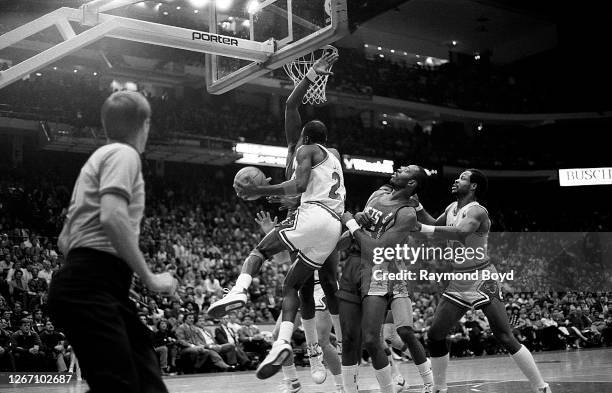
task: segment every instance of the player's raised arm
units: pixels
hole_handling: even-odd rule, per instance
[[[487,215],[484,209],[472,207],[467,210],[465,219],[457,226],[435,226],[419,223],[416,224],[415,229],[420,232],[432,234],[435,237],[450,240],[455,240],[463,242],[467,236],[477,231],[487,218]]]
[[[360,244],[361,248],[371,250],[376,247],[392,247],[406,239],[410,232],[417,224],[416,214],[412,208],[405,207],[398,210],[395,224],[389,229],[378,239],[374,239],[370,236],[362,229],[354,226],[357,222],[350,223],[352,217],[349,212],[343,215],[343,221],[351,231],[355,240]]]
[[[297,166],[295,170],[295,178],[276,185],[264,185],[258,186],[251,183],[237,183],[235,186],[239,197],[246,198],[255,196],[278,195],[293,195],[300,194],[306,190],[309,181],[312,168],[313,157],[318,148],[316,145],[304,145],[297,151],[296,156]]]
[[[306,75],[296,86],[286,101],[285,110],[285,131],[289,153],[288,157],[291,157],[296,147],[300,135],[300,131],[302,124],[301,117],[299,113],[299,107],[305,94],[310,86],[316,79],[317,75],[331,75],[332,73],[327,71],[338,59],[338,55],[333,53],[325,53],[320,59],[316,61]]]

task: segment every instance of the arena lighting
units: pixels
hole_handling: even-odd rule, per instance
[[[57,70],[57,67],[55,66],[54,65],[53,70]]]
[[[97,72],[93,72],[93,75],[96,76],[99,74]]]
[[[457,41],[456,40],[452,40],[451,42],[452,46],[456,46],[457,45]]]
[[[251,0],[247,5],[247,12],[250,14],[254,14],[258,12],[260,7],[259,2],[258,0]]]
[[[169,12],[165,11],[164,10],[163,15],[167,16],[169,14],[167,13]]]
[[[353,156],[344,154],[343,157],[343,162],[346,172],[368,174],[381,174],[388,175],[393,173],[394,163],[393,161],[380,158],[376,158],[359,156]]]
[[[395,50],[393,49],[390,50],[391,53],[395,53]]]
[[[217,10],[222,11],[224,11],[228,10],[231,6],[233,2],[233,0],[216,0],[216,6]]]
[[[561,187],[570,186],[580,186],[603,185],[612,185],[612,168],[608,167],[601,167],[597,168],[583,168],[563,169],[559,169],[559,183]]]
[[[179,10],[182,8],[179,6],[177,6],[176,9]]]
[[[210,0],[190,0],[189,2],[193,7],[197,8],[201,8],[205,6],[208,2]]]
[[[237,160],[236,163],[276,167],[283,167],[286,165],[287,151],[287,147],[265,145],[246,143],[237,143],[234,149],[237,153],[243,154],[243,157]]]
[[[382,47],[379,46],[379,47],[376,48],[380,51],[381,49],[382,51]]]
[[[41,77],[42,75],[42,73],[38,72],[35,74],[37,77]]]
[[[196,14],[200,11],[196,9],[194,11],[195,15]]]
[[[367,48],[370,46],[368,44],[364,44],[364,47]]]

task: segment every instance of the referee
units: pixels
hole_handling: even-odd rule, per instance
[[[140,225],[145,205],[145,187],[141,171],[140,154],[144,151],[150,127],[151,108],[146,99],[139,93],[127,91],[113,93],[103,104],[101,115],[102,124],[110,143],[96,150],[81,169],[73,191],[66,220],[58,242],[60,250],[67,256],[65,265],[54,275],[50,287],[48,304],[52,318],[64,328],[68,339],[74,348],[92,393],[167,392],[148,330],[139,320],[135,307],[128,297],[134,271],[151,291],[174,293],[176,281],[169,273],[153,274],[148,267],[138,246]]]

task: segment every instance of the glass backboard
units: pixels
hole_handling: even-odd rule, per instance
[[[218,0],[211,2],[209,16],[209,29],[211,33],[259,42],[274,41],[275,51],[266,62],[249,61],[229,56],[211,54],[207,56],[207,85],[210,93],[220,94],[281,66],[287,62],[341,38],[347,29],[346,0]]]

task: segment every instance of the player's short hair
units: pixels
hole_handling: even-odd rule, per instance
[[[486,175],[481,171],[477,169],[472,168],[466,170],[471,172],[470,179],[470,183],[474,183],[478,185],[475,190],[475,196],[478,198],[482,198],[486,193],[488,189],[488,181]]]
[[[143,125],[146,119],[151,118],[151,107],[147,100],[142,94],[132,91],[120,91],[112,94],[106,99],[102,107],[101,114],[101,121],[107,137],[108,138],[120,141],[124,141],[135,134]]]
[[[327,140],[327,129],[324,123],[318,120],[313,120],[308,122],[304,125],[302,133],[304,137],[309,137],[309,143],[325,144]]]

